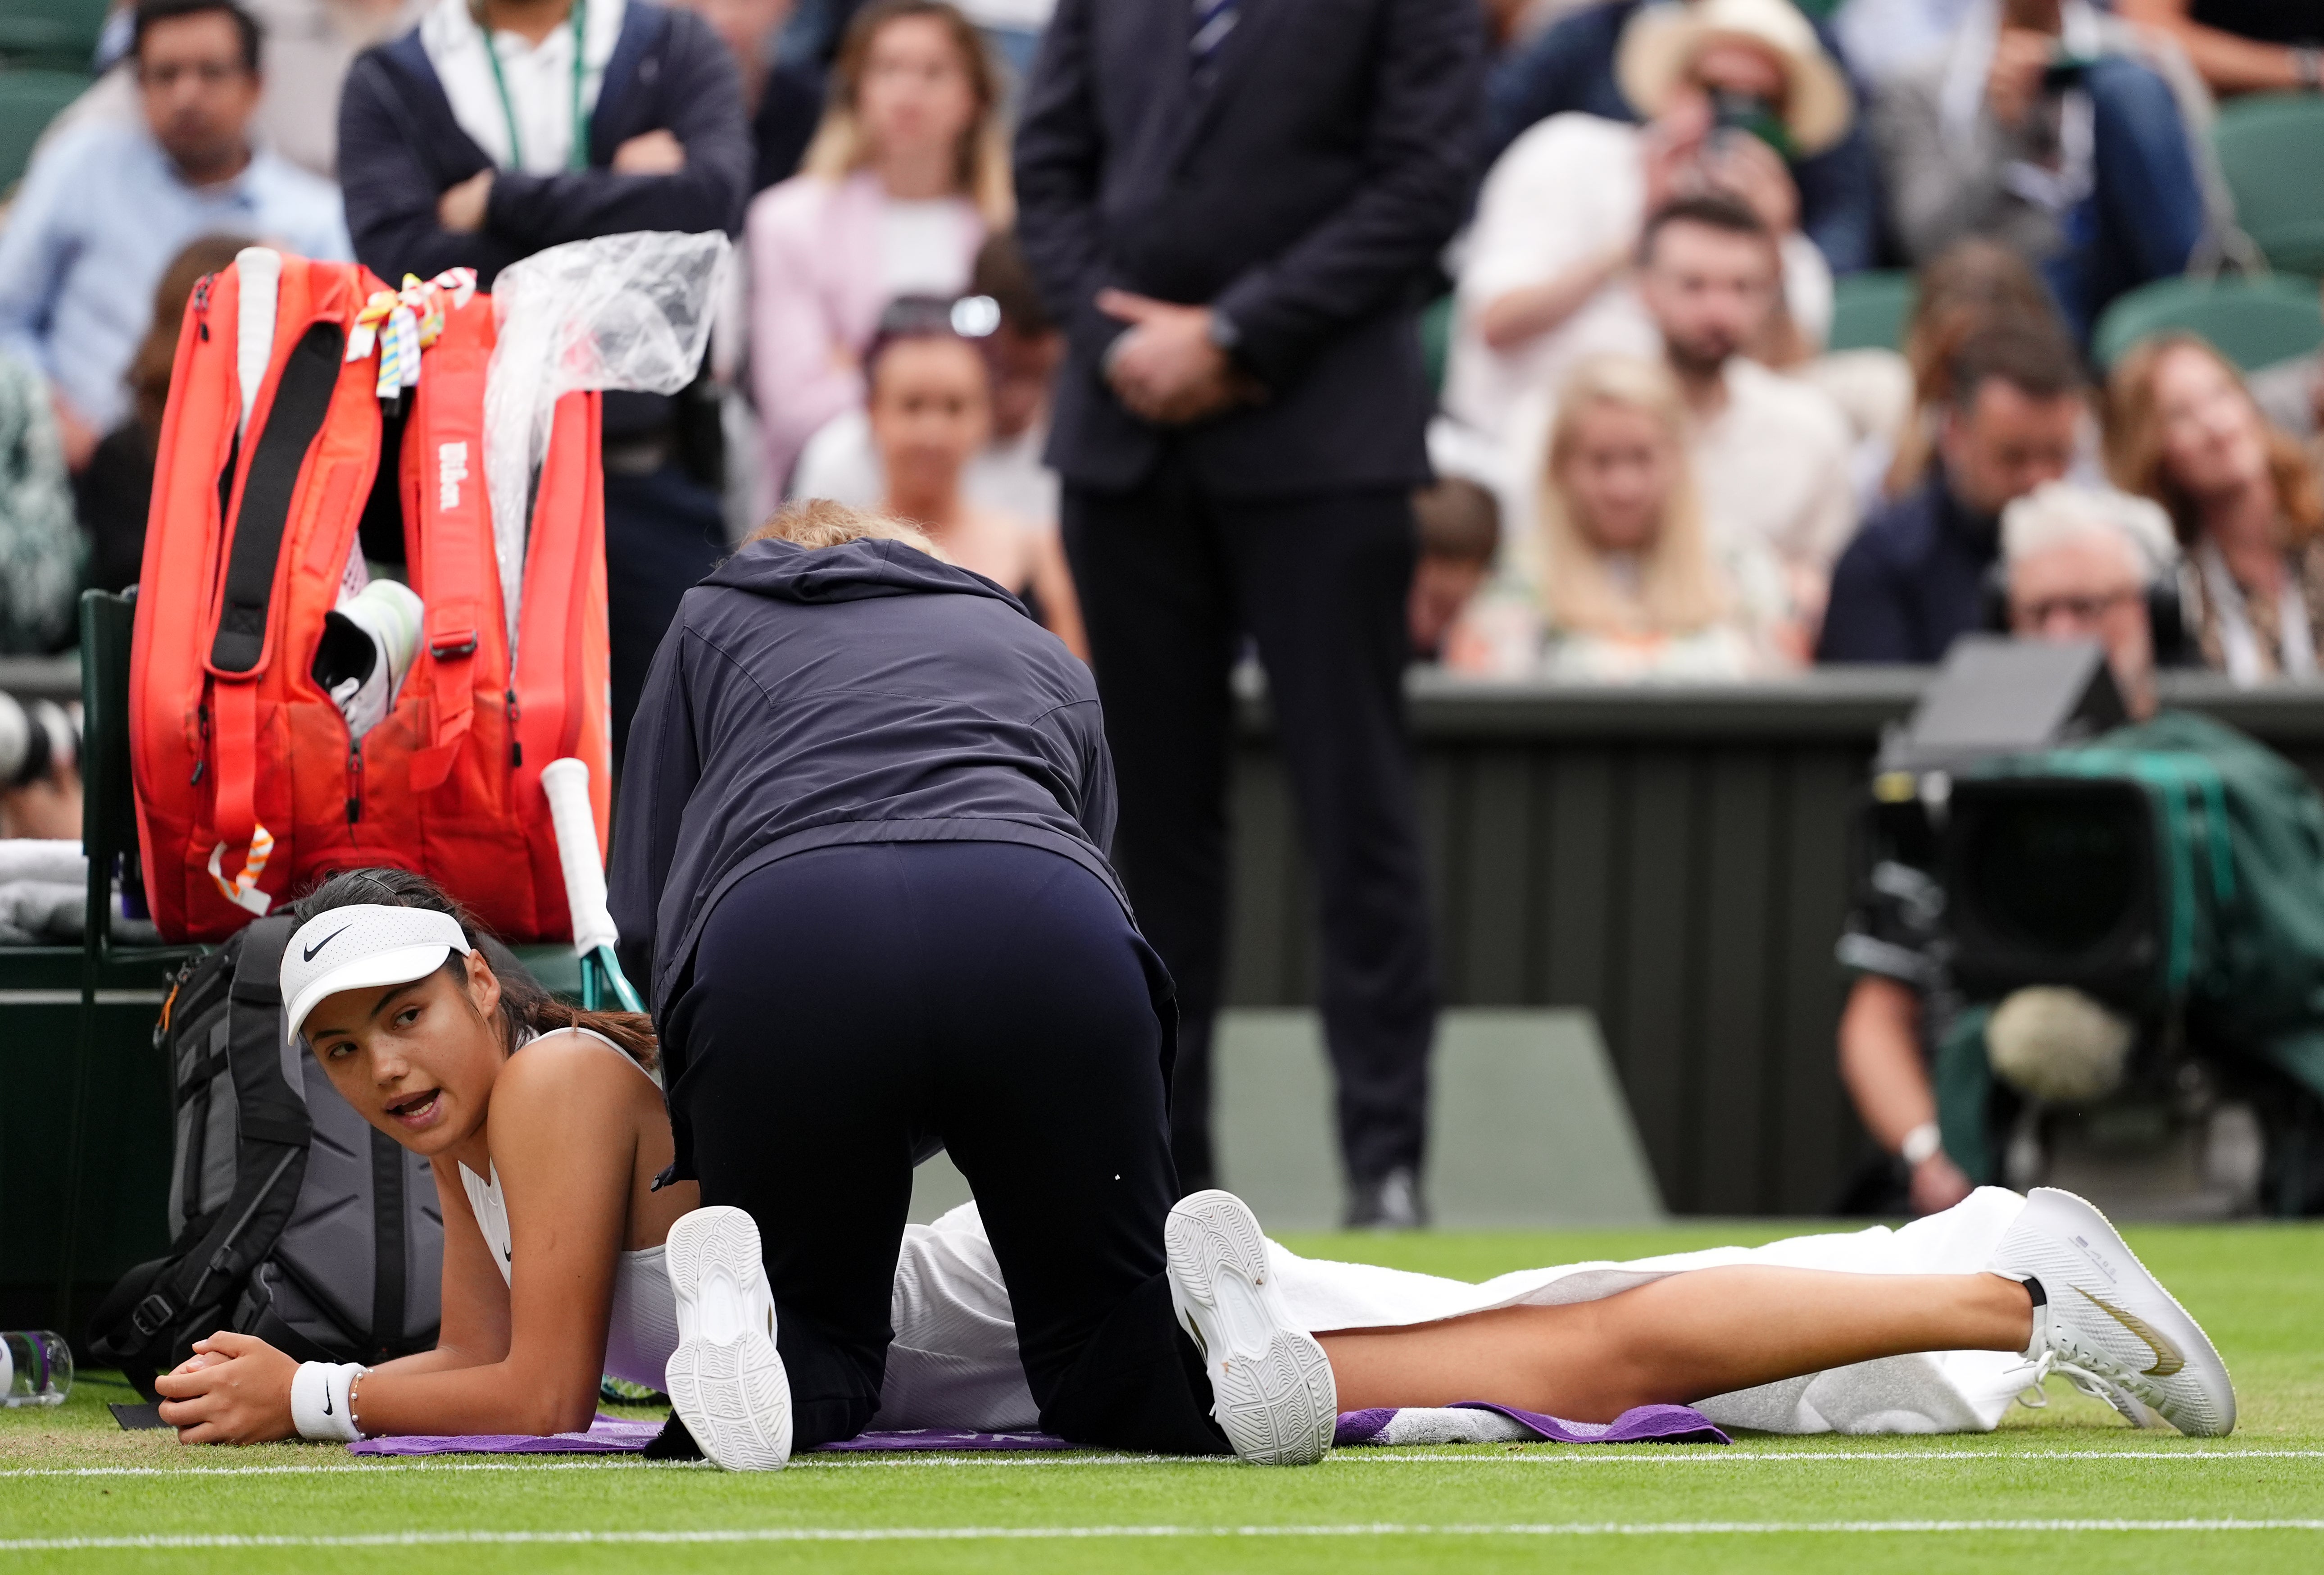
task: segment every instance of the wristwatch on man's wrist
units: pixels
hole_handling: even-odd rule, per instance
[[[2324,49],[2313,44],[2293,46],[2290,51],[2296,85],[2301,91],[2315,92],[2324,88]]]

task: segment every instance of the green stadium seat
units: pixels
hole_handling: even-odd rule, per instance
[[[42,63],[87,69],[100,38],[110,0],[0,0],[0,54],[17,60],[36,60]]]
[[[21,179],[38,137],[51,120],[91,85],[87,75],[49,70],[0,69],[0,188],[11,187]]]
[[[1834,314],[1826,348],[1836,351],[1872,348],[1900,349],[1905,323],[1914,307],[1917,292],[1914,277],[1905,271],[1868,271],[1841,276],[1835,283]]]
[[[2319,285],[2310,279],[2272,276],[2214,281],[2172,279],[2147,285],[2117,299],[2103,316],[2094,335],[2093,349],[2101,364],[2110,365],[2138,341],[2168,331],[2187,331],[2201,336],[2246,372],[2315,349],[2324,339],[2324,309],[2319,309]]]
[[[2235,199],[2237,222],[2260,247],[2274,269],[2324,276],[2324,181],[2319,181],[2319,167],[2324,167],[2324,98],[2303,94],[2279,94],[2233,100],[2222,107],[2212,132],[2212,143]]]
[[[1454,311],[1454,297],[1449,294],[1434,301],[1423,310],[1420,319],[1420,330],[1425,362],[1433,392],[1442,394],[1448,362]]]

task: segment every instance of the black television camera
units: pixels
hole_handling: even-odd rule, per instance
[[[2010,1185],[2060,1184],[2146,1218],[2308,1212],[2324,1205],[2324,1091],[2301,1074],[2304,1034],[2324,1046],[2324,994],[2311,1008],[2301,994],[2324,986],[2324,869],[2310,890],[2286,858],[2264,855],[2272,823],[2285,821],[2284,849],[2298,844],[2304,817],[2324,828],[2324,807],[2294,768],[2217,723],[2176,715],[2118,734],[2128,719],[2100,648],[1971,635],[1957,644],[1909,722],[1883,743],[1855,838],[1859,891],[1919,894],[1931,914],[1923,957],[1926,1029],[1947,1153],[1975,1178]]]

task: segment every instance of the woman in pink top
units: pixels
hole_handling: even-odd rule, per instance
[[[954,296],[964,288],[984,234],[1010,224],[1013,211],[998,75],[975,29],[952,5],[935,0],[876,0],[854,17],[834,68],[831,102],[798,175],[769,190],[751,204],[746,230],[752,273],[752,372],[770,487],[779,494],[805,442],[823,422],[864,401],[861,359],[888,301],[907,295]]]
[[[1042,623],[1085,662],[1090,652],[1056,522],[1030,520],[972,503],[963,493],[962,479],[968,462],[990,441],[992,416],[991,370],[982,341],[999,324],[999,307],[988,297],[956,301],[908,296],[890,303],[865,355],[870,425],[887,487],[881,512],[920,527],[952,562],[995,582],[1019,597]]]

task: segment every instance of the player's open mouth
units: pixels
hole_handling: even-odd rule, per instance
[[[393,1118],[408,1126],[418,1127],[426,1126],[438,1113],[440,1101],[440,1089],[429,1089],[386,1107],[387,1113]]]

